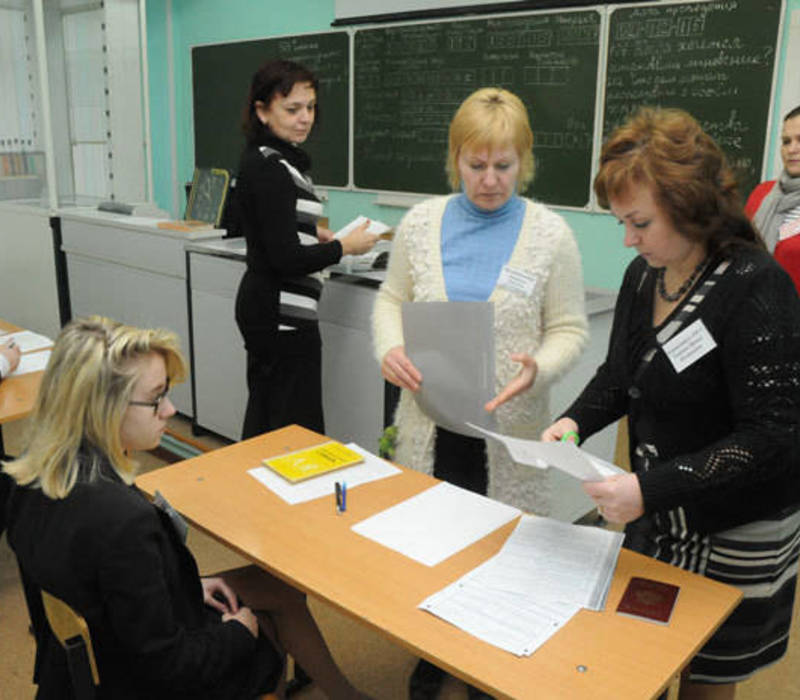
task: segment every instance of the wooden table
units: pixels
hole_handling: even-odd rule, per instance
[[[531,657],[521,658],[495,648],[416,608],[421,601],[497,552],[516,524],[512,522],[433,568],[428,567],[353,533],[350,526],[437,483],[435,479],[405,468],[401,474],[348,490],[348,512],[336,515],[333,496],[290,506],[246,473],[264,457],[322,442],[323,437],[295,425],[139,476],[136,483],[150,495],[157,489],[194,525],[272,573],[378,630],[405,647],[499,698],[604,699],[614,700],[650,698],[661,692],[733,609],[742,595],[737,589],[694,575],[626,550],[622,550],[604,613],[583,610]],[[631,575],[645,576],[677,584],[682,588],[669,626],[635,620],[613,612]]]
[[[0,382],[0,456],[5,456],[2,432],[2,425],[27,416],[31,413],[36,399],[43,374],[43,370],[12,377],[7,377]],[[0,319],[0,332],[16,332],[24,329]]]

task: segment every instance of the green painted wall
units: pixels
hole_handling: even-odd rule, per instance
[[[190,49],[193,45],[281,35],[330,30],[334,15],[334,0],[295,0],[289,3],[273,0],[171,0],[171,22],[173,46],[176,124],[175,144],[177,177],[181,183],[190,180],[193,172],[193,150]],[[184,205],[181,199],[177,212],[173,210],[172,149],[170,129],[167,36],[169,5],[165,0],[152,0],[148,4],[148,46],[155,198],[160,206],[180,216]],[[615,289],[619,286],[625,267],[635,254],[622,246],[622,233],[613,217],[606,214],[559,210],[575,232],[583,258],[585,285]],[[331,190],[326,212],[335,231],[360,213],[394,225],[404,213],[403,209],[374,205],[375,194]],[[788,21],[785,21],[778,54],[778,86],[774,104],[780,104],[780,88],[786,68],[784,59],[788,35]],[[768,172],[772,171],[778,149],[779,117],[771,129]],[[786,14],[800,9],[800,0],[786,0]]]

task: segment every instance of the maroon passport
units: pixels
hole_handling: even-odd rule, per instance
[[[623,614],[664,624],[669,622],[679,591],[679,587],[675,585],[640,577],[632,577],[617,608],[617,612]]]

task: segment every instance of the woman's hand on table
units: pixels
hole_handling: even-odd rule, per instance
[[[0,345],[0,353],[7,359],[9,366],[9,373],[14,371],[18,365],[20,360],[21,354],[19,347],[13,340],[7,344]]]
[[[535,360],[526,353],[515,353],[510,356],[512,361],[520,363],[522,366],[515,378],[504,387],[497,396],[485,404],[485,410],[491,412],[504,403],[527,390],[533,385],[538,371],[538,366]]]
[[[388,351],[384,356],[381,365],[382,374],[385,379],[398,387],[407,389],[413,392],[417,392],[422,380],[422,376],[418,369],[415,367],[406,354],[403,346],[396,346]]]
[[[370,219],[366,221],[346,235],[339,239],[342,246],[342,255],[358,255],[366,253],[373,248],[378,239],[378,235],[367,232],[370,223]]]
[[[614,476],[599,482],[583,482],[583,489],[593,500],[597,505],[598,511],[608,522],[623,524],[636,520],[644,514],[643,498],[638,478],[635,474],[629,473]]]

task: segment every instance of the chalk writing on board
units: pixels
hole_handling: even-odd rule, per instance
[[[778,16],[777,3],[770,0],[725,0],[713,2],[617,9],[611,14],[604,124],[605,134],[643,104],[684,108],[693,114],[725,151],[741,178],[743,191],[747,192],[759,179],[770,94]]]
[[[444,168],[449,122],[463,98],[482,86],[499,86],[511,90],[522,99],[531,114],[537,174],[531,193],[544,201],[582,206],[588,201],[600,21],[598,12],[592,10],[376,28],[355,32],[355,116],[354,157],[355,185],[368,188],[438,193],[448,191]]]

